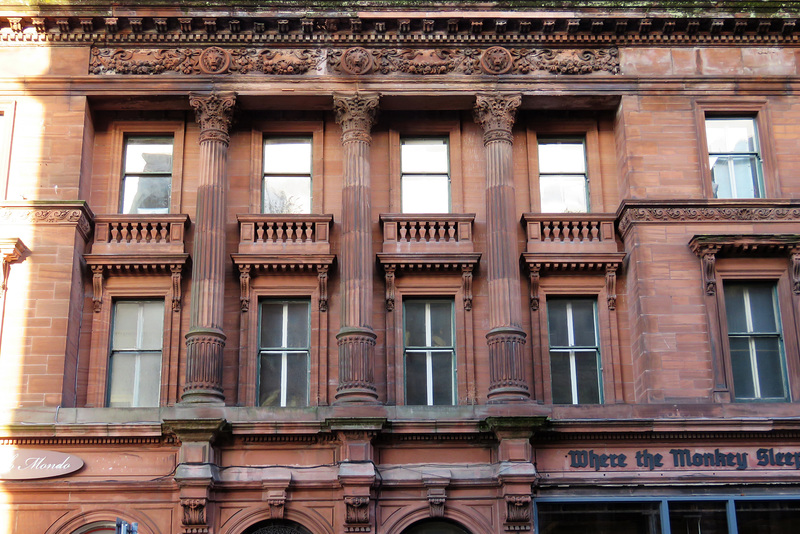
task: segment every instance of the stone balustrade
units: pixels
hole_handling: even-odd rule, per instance
[[[472,226],[475,218],[475,214],[381,214],[380,219],[383,229],[383,253],[454,251],[463,252],[473,252]]]
[[[293,253],[297,252],[326,254],[330,252],[330,230],[333,220],[333,215],[256,214],[238,215],[239,227],[239,254],[256,254]]]
[[[95,220],[94,237],[92,247],[92,254],[149,253],[184,253],[184,244],[185,228],[189,221],[188,214],[166,214],[138,215],[117,214],[115,215],[96,215]]]
[[[522,216],[522,221],[526,228],[527,238],[526,252],[560,251],[565,252],[570,248],[576,248],[575,252],[617,252],[617,246],[614,226],[615,220],[614,214],[565,214],[557,216],[550,214],[537,214],[527,213]]]

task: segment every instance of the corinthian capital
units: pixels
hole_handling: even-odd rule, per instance
[[[475,121],[484,129],[484,144],[498,140],[512,142],[511,130],[515,121],[516,112],[521,103],[521,94],[509,94],[494,93],[490,94],[477,94],[474,110]]]
[[[237,98],[234,92],[224,93],[201,94],[191,93],[189,97],[190,105],[194,108],[197,121],[201,126],[200,142],[211,140],[221,141],[227,145],[230,139],[229,133],[232,121],[233,109]]]
[[[376,121],[380,97],[376,94],[357,94],[352,96],[334,95],[334,109],[336,116],[336,121],[342,128],[342,143],[358,140],[371,143],[370,131]]]

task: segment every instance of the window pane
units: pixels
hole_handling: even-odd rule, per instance
[[[772,500],[770,501],[742,501],[736,502],[736,516],[739,534],[793,534],[797,532],[800,521],[800,501],[792,500],[778,501]]]
[[[426,138],[424,139],[403,139],[401,145],[401,170],[402,174],[411,173],[449,174],[449,161],[447,140],[440,138]]]
[[[660,534],[661,530],[658,503],[538,503],[539,531],[543,533],[574,534]]]
[[[407,351],[406,356],[406,404],[411,405],[427,405],[427,365],[426,360],[427,356],[427,352]]]
[[[285,347],[283,336],[284,318],[284,303],[281,301],[263,301],[261,304],[261,348]]]
[[[738,118],[734,119],[726,118],[708,118],[706,122],[708,149],[710,153],[736,153],[757,152],[757,146],[755,132],[755,119],[749,118]]]
[[[135,405],[143,407],[154,407],[159,405],[161,374],[161,366],[162,360],[160,352],[151,352],[147,353],[141,353],[139,357],[139,368],[137,374],[137,389]]]
[[[146,301],[141,303],[142,323],[141,349],[146,350],[162,350],[163,341],[164,305],[162,301]]]
[[[308,406],[308,401],[309,366],[308,363],[309,357],[307,352],[293,352],[287,354],[287,383],[286,406]]]
[[[126,139],[124,174],[138,174],[157,173],[172,174],[173,139],[169,137],[130,137]]]
[[[549,332],[549,340],[550,346],[556,346],[563,347],[570,346],[567,319],[567,305],[568,301],[564,300],[552,300],[548,299],[547,304]]]
[[[450,212],[449,185],[449,177],[445,175],[407,175],[402,178],[402,212],[407,213],[446,213]]]
[[[670,525],[672,533],[728,534],[726,506],[724,502],[669,502],[669,515]]]
[[[154,407],[159,405],[161,358],[161,352],[136,353],[132,352],[124,352],[120,353],[113,353],[110,361],[109,400],[109,407]]]
[[[287,346],[295,348],[304,348],[309,346],[309,312],[310,304],[308,301],[300,302],[288,302],[288,316],[287,333],[288,335]]]
[[[453,354],[451,351],[431,352],[433,379],[433,405],[450,405],[454,403],[453,397],[454,389],[453,378],[454,380],[453,359]]]
[[[300,176],[264,176],[263,209],[264,213],[302,214],[311,212],[311,178]]]
[[[453,346],[452,333],[452,302],[429,302],[430,311],[431,331],[431,347]]]
[[[541,212],[546,213],[584,213],[588,211],[586,179],[585,175],[540,175]]]
[[[140,303],[136,301],[120,301],[115,303],[113,325],[112,346],[114,350],[134,350],[138,348],[139,313],[140,309]]]
[[[405,326],[404,345],[410,347],[425,347],[426,345],[425,301],[408,300],[404,304],[405,311],[404,316]]]
[[[577,382],[578,398],[578,403],[583,404],[595,404],[600,402],[599,379],[598,359],[596,351],[580,351],[575,353]]]
[[[736,398],[746,398],[751,399],[756,397],[755,392],[754,380],[749,341],[750,342],[749,338],[743,337],[731,337],[729,340],[731,355],[731,366],[732,370],[735,394]]]
[[[304,174],[311,175],[312,163],[312,149],[311,138],[267,138],[264,143],[264,174]]]
[[[713,155],[709,157],[714,193],[715,198],[757,198],[761,196],[759,182],[760,167],[756,156],[735,156]]]
[[[568,352],[560,352],[550,351],[551,369],[551,376],[553,403],[558,404],[572,404],[572,384],[570,365],[570,356]]]
[[[109,371],[110,378],[109,383],[108,405],[111,407],[128,407],[132,406],[133,398],[136,361],[137,353],[112,353],[110,360]]]
[[[123,202],[122,211],[126,214],[155,214],[168,213],[171,193],[171,176],[125,176],[123,187]]]
[[[281,361],[282,357],[281,353],[262,353],[261,356],[259,378],[259,406],[280,406],[281,376]]]
[[[756,338],[754,342],[756,353],[756,362],[759,380],[760,394],[761,398],[785,398],[783,371],[783,366],[780,347],[780,340],[776,337],[767,337],[765,338]]]
[[[747,324],[747,317],[748,313],[745,309],[745,286],[741,284],[726,283],[724,286],[724,294],[728,329],[729,333],[736,333],[749,332]]]
[[[574,346],[595,346],[597,342],[595,331],[595,311],[594,300],[578,299],[571,301],[573,328]]]
[[[539,143],[539,169],[540,173],[553,174],[585,174],[586,168],[584,150],[584,144],[581,142],[569,141],[544,141]]]
[[[752,321],[752,332],[777,332],[778,328],[775,314],[774,287],[772,283],[755,283],[747,285]]]

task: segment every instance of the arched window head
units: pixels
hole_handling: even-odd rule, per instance
[[[412,525],[403,531],[403,534],[470,534],[466,529],[452,522],[441,520],[425,520]]]
[[[313,534],[308,529],[297,523],[286,521],[271,520],[267,521],[261,522],[249,528],[244,534]]]
[[[98,522],[94,522],[90,524],[80,528],[73,533],[75,534],[115,534],[115,523],[112,521],[100,521]]]

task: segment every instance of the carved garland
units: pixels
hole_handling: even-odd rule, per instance
[[[564,75],[583,75],[598,72],[616,74],[620,73],[619,54],[617,48],[590,49],[508,48],[493,46],[486,49],[468,48],[437,48],[431,49],[354,47],[347,49],[285,49],[223,48],[215,46],[202,49],[192,48],[158,49],[116,49],[92,47],[89,74],[98,75],[161,74],[170,73],[186,75],[255,74],[273,75],[340,74],[355,76],[400,74],[421,75],[446,75],[450,74],[471,75],[526,75],[546,73]]]

